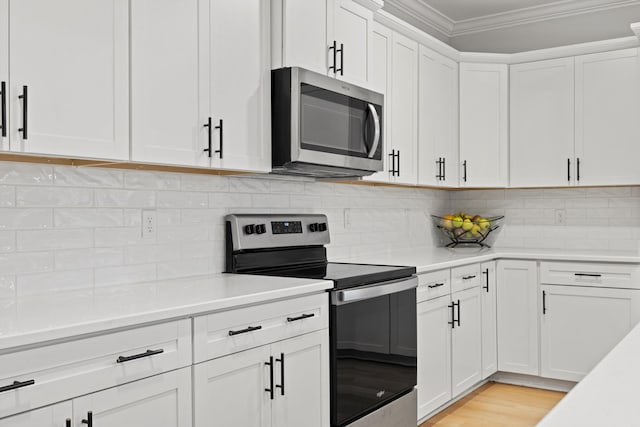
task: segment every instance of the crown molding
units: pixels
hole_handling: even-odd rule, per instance
[[[384,1],[382,0],[354,0],[354,2],[374,12],[380,9],[384,6]]]
[[[634,23],[630,24],[630,27],[636,36],[640,37],[640,22],[636,23]]]
[[[421,0],[385,0],[385,10],[393,12],[394,10],[405,14],[411,16],[423,25],[436,31],[446,37],[450,37],[454,29],[454,21],[430,6]]]
[[[522,9],[454,22],[453,29],[450,34],[450,37],[465,35],[543,21],[588,13],[598,12],[630,6],[636,5],[640,5],[640,0],[563,0],[554,3],[526,8]]]

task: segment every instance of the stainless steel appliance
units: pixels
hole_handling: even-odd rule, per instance
[[[365,176],[383,170],[383,95],[324,75],[299,68],[293,67],[272,70],[272,169],[274,173],[319,177],[331,177],[344,178]]]
[[[355,427],[415,427],[417,423],[416,387],[417,375],[416,294],[417,280],[415,267],[392,266],[327,262],[325,245],[331,241],[325,215],[263,215],[226,215],[226,272],[332,280],[335,286],[328,294],[330,305],[330,399],[332,427],[350,426]]]

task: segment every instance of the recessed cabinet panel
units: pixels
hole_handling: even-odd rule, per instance
[[[132,0],[131,7],[131,106],[132,131],[131,154],[134,161],[201,166],[210,166],[210,159],[203,150],[207,140],[204,125],[208,111],[207,95],[200,93],[201,85],[199,78],[207,75],[208,61],[200,61],[199,38],[202,25],[208,26],[202,17],[206,18],[208,3],[204,0]]]
[[[496,261],[481,264],[482,284],[481,290],[482,314],[482,378],[485,379],[497,371],[497,322],[496,318],[497,312],[496,300],[497,296]]]
[[[213,153],[213,166],[226,169],[258,171],[267,172],[271,170],[270,123],[270,1],[260,0],[210,0],[210,19],[211,23],[209,43],[209,50],[211,57],[210,79],[209,83],[212,124],[212,150],[220,150],[222,153]]]
[[[98,158],[129,159],[129,3],[125,0],[20,0],[10,2],[10,73],[12,77],[9,106],[13,112],[10,136],[12,151]]]
[[[334,7],[334,38],[343,50],[337,59],[337,65],[341,71],[336,75],[339,79],[363,86],[367,86],[369,79],[370,59],[372,50],[370,42],[372,33],[373,13],[369,10],[357,4],[351,0],[336,0]]]
[[[455,305],[455,326],[451,331],[452,377],[452,396],[456,397],[477,383],[482,379],[482,361],[481,324],[482,320],[481,307],[481,288],[477,287],[453,293],[451,299]]]
[[[10,112],[8,108],[9,98],[9,60],[9,0],[0,0],[0,84],[4,84],[5,91],[4,95],[0,95],[0,103],[4,102],[5,112],[4,117],[0,117],[0,124],[4,129],[0,129],[0,151],[4,151],[9,150],[9,134]],[[2,91],[1,86],[0,91]],[[0,108],[2,108],[1,103]]]
[[[568,185],[574,182],[575,175],[574,154],[573,150],[574,142],[574,59],[573,57],[513,65],[510,72],[511,78],[510,86],[511,95],[510,186],[517,187]]]
[[[53,405],[6,418],[0,419],[0,427],[62,427],[67,419],[73,420],[72,405],[71,400]]]
[[[576,180],[581,185],[619,185],[640,183],[640,170],[637,159],[640,154],[640,120],[640,62],[637,48],[601,53],[576,57],[576,94],[575,127],[576,161]]]

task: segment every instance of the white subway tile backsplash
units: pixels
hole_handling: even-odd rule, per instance
[[[0,254],[0,272],[4,275],[13,275],[25,273],[31,273],[53,271],[53,253],[49,252],[32,252],[30,253],[10,253]]]
[[[16,295],[16,285],[17,279],[15,275],[6,275],[2,274],[0,277],[0,300],[5,299],[14,298]]]
[[[208,208],[208,196],[206,193],[198,192],[174,191],[161,191],[157,193],[157,208]]]
[[[16,204],[20,207],[89,207],[93,206],[93,189],[77,188],[37,187],[18,187],[16,193]]]
[[[207,274],[211,272],[213,268],[211,263],[206,262],[201,259],[191,259],[187,260],[182,260],[162,263],[158,265],[157,273],[160,280],[171,279],[175,278]]]
[[[95,189],[95,204],[99,207],[112,207],[135,208],[154,208],[156,205],[156,193],[152,191],[122,190],[118,189]]]
[[[245,178],[235,177],[233,178],[229,178],[229,191],[232,193],[269,193],[269,181],[264,179],[252,178]]]
[[[53,272],[17,275],[17,295],[20,296],[34,295],[54,291],[65,291],[89,288],[93,288],[94,278],[93,269],[83,269],[79,270],[74,270]]]
[[[15,208],[11,209],[7,208],[0,208],[0,230],[18,230],[41,229],[48,229],[53,227],[53,213],[52,209],[31,209]]]
[[[283,194],[254,194],[252,197],[252,203],[254,208],[289,208],[290,204],[290,196]]]
[[[123,176],[124,171],[115,169],[103,169],[92,167],[81,167],[55,166],[54,171],[55,178],[54,182],[56,186],[84,187],[95,188],[115,188],[122,187],[124,182]]]
[[[93,230],[89,229],[73,229],[71,230],[51,230],[17,231],[17,250],[22,251],[58,250],[60,249],[83,248],[88,248],[93,246]]]
[[[53,166],[15,162],[0,162],[0,185],[9,185],[13,184],[18,185],[53,185]]]
[[[0,231],[0,252],[11,252],[15,250],[16,246],[16,231]]]
[[[130,245],[145,244],[150,242],[142,239],[142,232],[140,227],[120,227],[118,228],[99,228],[94,230],[95,247],[125,247]]]
[[[224,209],[231,209],[252,207],[252,195],[247,193],[217,193],[209,193],[209,205],[211,208]]]
[[[155,190],[180,190],[180,175],[175,173],[168,173],[149,171],[126,171],[124,175],[124,187],[130,189]]]
[[[15,187],[11,186],[0,186],[0,207],[14,207],[16,204],[15,191]]]
[[[161,263],[178,259],[180,258],[180,253],[179,246],[175,244],[158,244],[154,245],[134,246],[129,246],[124,249],[124,258],[125,264],[136,264],[157,263]]]
[[[135,265],[99,268],[95,269],[95,286],[98,287],[113,285],[117,285],[142,282],[151,281],[156,279],[156,264],[154,263]]]
[[[102,208],[97,209],[93,208],[86,209],[80,208],[56,208],[54,211],[54,226],[57,228],[82,228],[105,227],[116,227],[124,225],[123,213],[122,209]]]
[[[67,270],[113,266],[123,264],[123,255],[124,249],[120,247],[102,248],[78,249],[64,250],[56,251],[54,260],[55,270]]]
[[[222,192],[226,192],[229,191],[229,183],[228,178],[224,177],[209,175],[183,174],[181,177],[181,190],[186,191]]]

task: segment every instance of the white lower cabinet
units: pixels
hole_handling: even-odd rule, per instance
[[[482,379],[485,379],[496,372],[498,368],[497,355],[497,292],[496,261],[481,264],[482,280],[481,302],[482,308]]]
[[[481,323],[482,318],[481,309],[481,288],[477,287],[457,292],[452,294],[452,303],[454,307],[454,321],[451,332],[452,336],[451,341],[452,365],[451,369],[452,383],[452,397],[456,397],[483,379],[482,374]]]
[[[69,427],[73,417],[71,400],[53,405],[6,418],[0,419],[0,427]]]
[[[320,427],[329,425],[329,365],[328,330],[324,329],[198,364],[194,366],[194,413],[195,427],[253,426],[258,427],[269,426],[288,427],[299,426]]]
[[[499,260],[497,271],[497,330],[498,370],[505,372],[534,375],[539,375],[538,322],[537,262],[533,261],[507,260]]]

